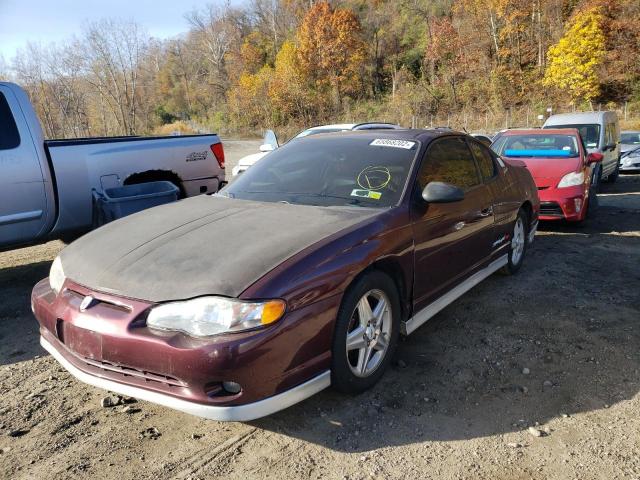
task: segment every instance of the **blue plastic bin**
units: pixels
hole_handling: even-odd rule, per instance
[[[173,183],[166,181],[156,181],[105,189],[102,193],[93,189],[93,218],[94,228],[126,216],[152,207],[176,201],[179,195],[179,190]]]

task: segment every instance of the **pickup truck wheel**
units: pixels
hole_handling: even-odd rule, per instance
[[[348,290],[344,297],[337,316],[332,349],[332,366],[331,370],[332,384],[337,390],[347,393],[358,393],[369,389],[381,378],[393,355],[397,344],[400,325],[400,304],[398,292],[395,283],[384,273],[374,271],[363,276]]]
[[[511,235],[511,241],[508,256],[508,262],[501,270],[501,272],[507,275],[513,275],[517,273],[521,267],[527,250],[528,224],[528,216],[524,210],[520,209],[514,223]]]

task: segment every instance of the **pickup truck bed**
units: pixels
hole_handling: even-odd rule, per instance
[[[0,249],[46,240],[89,230],[92,225],[92,190],[102,191],[106,188],[160,180],[170,181],[178,187],[182,197],[217,192],[225,181],[224,152],[219,137],[214,134],[159,137],[103,137],[54,140],[44,140],[40,123],[26,93],[14,83],[0,83]]]
[[[207,176],[199,162],[210,161],[213,155],[206,144],[218,143],[216,135],[189,135],[177,137],[142,137],[88,138],[69,140],[52,140],[43,142],[53,176],[54,188],[59,215],[52,232],[82,229],[92,223],[91,210],[77,207],[91,202],[91,189],[79,188],[87,182],[100,191],[107,188],[144,181],[161,180],[173,181],[180,190],[182,198],[200,194],[217,192],[225,176]],[[110,167],[105,169],[105,163]]]

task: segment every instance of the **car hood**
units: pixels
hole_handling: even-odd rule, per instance
[[[65,277],[91,289],[126,297],[156,302],[191,298],[204,295],[219,295],[237,297],[248,287],[282,262],[304,249],[335,233],[348,228],[378,214],[379,210],[356,207],[333,208],[248,201],[215,196],[200,196],[167,205],[150,209],[108,224],[82,237],[63,250],[60,255]]]
[[[269,153],[270,152],[258,152],[260,153],[251,154],[244,157],[239,160],[238,163],[239,166],[251,166],[258,162],[258,161]]]
[[[582,162],[580,157],[557,158],[537,157],[518,157],[516,158],[524,163],[536,182],[537,187],[552,185],[540,184],[542,183],[553,182],[557,183],[565,174],[572,172],[577,171],[581,168]]]

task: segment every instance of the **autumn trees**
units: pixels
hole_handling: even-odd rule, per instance
[[[550,105],[559,110],[625,102],[640,114],[640,4],[634,0],[250,0],[204,7],[186,14],[184,35],[162,41],[150,38],[138,24],[108,20],[88,25],[77,37],[57,46],[30,45],[0,67],[0,76],[10,77],[28,89],[49,137],[149,133],[166,123],[183,122],[180,129],[214,129],[218,131],[259,131],[264,128],[289,126],[291,130],[322,122],[378,120],[418,126],[452,123],[458,127],[491,129],[504,125],[527,124]],[[514,120],[518,110],[525,113]]]
[[[340,8],[334,8],[327,2],[321,1],[316,3],[309,9],[292,38],[282,41],[272,64],[267,63],[257,68],[259,64],[256,59],[268,57],[268,52],[256,45],[256,38],[248,38],[241,47],[241,55],[245,70],[238,76],[238,83],[230,91],[230,104],[232,116],[241,119],[239,123],[258,126],[285,123],[293,117],[312,121],[314,117],[340,114],[343,100],[361,98],[364,87],[364,69],[366,48],[361,33],[360,21],[352,11]],[[265,112],[264,105],[269,107]]]
[[[543,82],[545,86],[554,86],[567,91],[574,102],[591,101],[599,95],[599,85],[598,70],[605,56],[605,38],[602,30],[604,18],[601,8],[596,6],[580,12],[572,18],[566,31],[558,43],[550,47],[548,54],[549,62]]]

